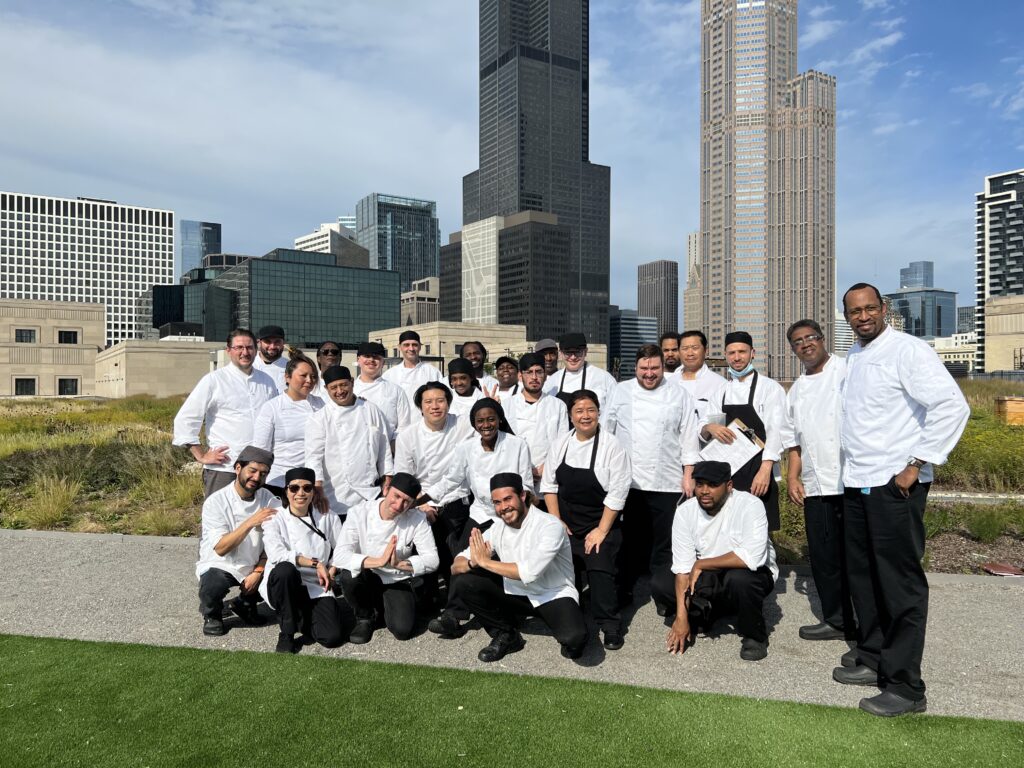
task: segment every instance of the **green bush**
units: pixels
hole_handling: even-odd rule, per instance
[[[1008,518],[1001,507],[983,507],[975,509],[965,520],[967,530],[973,538],[983,543],[990,543],[1002,535],[1008,527]]]
[[[81,481],[73,477],[46,472],[37,475],[32,485],[32,494],[27,504],[23,506],[16,516],[28,528],[43,530],[48,530],[66,527],[72,518],[72,511],[82,487]]]

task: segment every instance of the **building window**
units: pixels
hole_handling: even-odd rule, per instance
[[[70,330],[58,330],[58,344],[65,344],[78,345],[78,331]]]
[[[36,331],[33,329],[15,329],[15,343],[27,343],[31,344],[36,342]]]
[[[76,378],[58,378],[58,395],[63,396],[77,396],[79,393],[79,380]]]
[[[36,380],[33,378],[15,378],[14,383],[14,392],[15,396],[36,396]]]

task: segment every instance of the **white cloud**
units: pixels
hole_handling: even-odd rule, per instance
[[[904,36],[903,32],[897,31],[881,37],[873,39],[855,49],[851,54],[849,58],[849,62],[855,64],[863,63],[874,59],[878,56],[894,46],[902,40]]]
[[[986,83],[982,82],[978,82],[963,86],[958,86],[951,89],[952,94],[963,95],[972,100],[981,100],[986,99],[992,96],[993,92],[992,88]]]
[[[893,17],[895,18],[885,19],[873,22],[873,26],[885,32],[889,32],[893,31],[905,23],[905,17]]]
[[[818,19],[827,14],[834,9],[834,5],[824,4],[822,5],[814,6],[809,9],[808,14],[812,19]]]
[[[887,10],[892,7],[890,0],[860,0],[863,8],[868,11],[875,10]]]
[[[914,119],[907,121],[896,121],[883,124],[875,127],[872,131],[873,135],[880,136],[890,135],[908,128],[914,127],[920,124],[920,119]]]
[[[834,35],[841,29],[845,22],[838,20],[817,20],[805,25],[803,33],[799,36],[799,45],[803,48],[809,48],[830,38]]]

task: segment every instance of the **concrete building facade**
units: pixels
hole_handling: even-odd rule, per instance
[[[401,313],[402,323],[406,325],[415,325],[425,323],[435,322],[439,320],[439,277],[429,277],[418,281],[414,281],[411,290],[401,294]]]
[[[294,243],[294,249],[322,253],[329,253],[336,256],[336,265],[363,268],[367,268],[371,265],[369,251],[355,241],[355,232],[340,223],[325,223],[312,233],[295,238]]]
[[[636,376],[636,362],[635,357],[637,349],[644,344],[658,344],[659,333],[657,317],[639,315],[638,310],[624,309],[611,305],[610,310],[610,342],[608,346],[610,362],[609,369],[621,382]]]
[[[702,307],[702,303],[700,259],[700,232],[692,232],[687,235],[686,282],[683,298],[683,330],[705,330]]]
[[[1024,295],[1010,295],[990,298],[986,302],[984,308],[984,325],[986,333],[982,350],[980,335],[978,341],[979,346],[978,355],[984,352],[985,372],[1010,371],[1024,371]],[[981,371],[980,361],[976,368]]]
[[[160,398],[188,394],[202,376],[217,366],[218,352],[224,349],[226,339],[219,342],[127,340],[103,351],[95,358],[96,395],[111,398],[121,398],[144,395]]]
[[[99,303],[0,299],[0,397],[19,396],[90,396],[96,394],[94,380],[96,354],[104,348],[106,328],[104,304]]]

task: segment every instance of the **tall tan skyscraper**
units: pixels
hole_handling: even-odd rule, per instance
[[[721,354],[725,334],[733,330],[747,330],[754,339],[760,369],[778,379],[792,379],[799,375],[798,362],[790,350],[784,334],[790,322],[807,317],[818,320],[832,342],[835,306],[835,77],[816,72],[797,73],[797,0],[702,0],[701,203],[700,279],[701,327],[706,329],[712,354]]]
[[[685,273],[686,286],[683,293],[683,322],[684,328],[679,330],[704,330],[705,326],[702,309],[700,270],[700,232],[690,232],[687,237],[687,255]]]
[[[678,304],[679,300],[678,279],[678,263],[670,260],[660,260],[638,265],[638,312],[640,316],[653,317],[657,319],[658,335],[669,331],[678,332]]]

